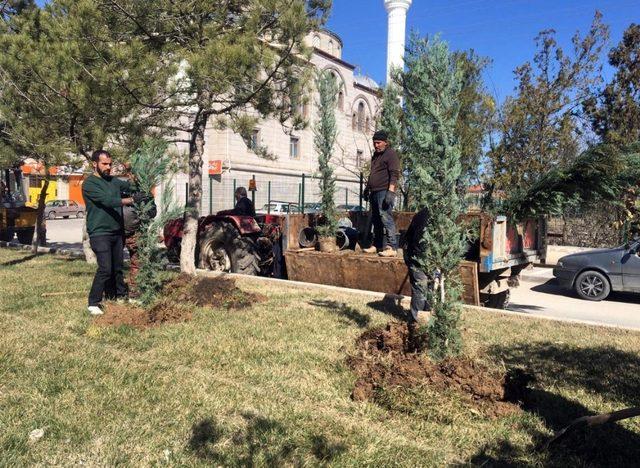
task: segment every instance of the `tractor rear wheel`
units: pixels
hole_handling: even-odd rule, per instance
[[[215,222],[207,226],[202,234],[199,245],[198,266],[203,269],[253,275],[257,275],[260,270],[259,264],[260,258],[256,242],[257,236],[242,236],[233,224],[225,222]]]

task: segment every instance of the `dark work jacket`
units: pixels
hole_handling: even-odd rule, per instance
[[[371,163],[371,170],[367,184],[368,189],[372,192],[384,190],[388,190],[389,186],[397,183],[401,171],[399,158],[395,151],[388,146],[383,153],[374,152]]]
[[[424,234],[427,222],[429,218],[429,212],[427,208],[425,208],[415,214],[406,233],[404,254],[406,263],[416,266],[418,266],[414,259],[415,256],[419,256],[426,251],[427,247],[421,241]]]
[[[252,202],[247,197],[243,197],[239,200],[238,200],[233,210],[233,215],[244,216],[248,216],[255,217],[255,210]]]

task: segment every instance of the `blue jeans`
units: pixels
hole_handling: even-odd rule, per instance
[[[374,240],[373,245],[380,250],[387,246],[397,249],[396,240],[396,229],[392,214],[393,209],[393,205],[387,205],[384,201],[387,191],[383,190],[381,191],[373,192],[370,197],[372,216],[372,220],[374,228]]]

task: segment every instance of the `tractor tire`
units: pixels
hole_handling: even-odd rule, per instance
[[[33,227],[25,230],[21,230],[16,233],[18,240],[20,244],[28,245],[32,243],[35,229],[35,227]]]
[[[225,222],[214,222],[205,228],[199,243],[198,264],[199,268],[215,271],[220,271],[253,275],[257,275],[260,271],[260,257],[256,241],[258,236],[242,236],[233,224]]]

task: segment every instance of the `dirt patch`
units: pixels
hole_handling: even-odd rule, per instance
[[[222,307],[235,310],[247,308],[257,303],[263,302],[267,300],[265,296],[258,294],[245,292],[238,288],[233,279],[221,277],[198,277],[194,278],[187,275],[180,275],[166,284],[163,290],[164,295],[171,300],[181,303],[189,303],[194,304],[200,307]]]
[[[155,326],[167,323],[179,323],[191,320],[192,314],[188,307],[167,301],[162,301],[150,308],[146,310],[140,307],[133,306],[129,304],[107,303],[105,308],[104,315],[99,316],[95,319],[94,324],[100,326],[129,326],[139,330],[143,330]]]
[[[386,327],[369,330],[359,337],[355,354],[348,358],[348,363],[358,376],[352,394],[354,400],[375,400],[377,392],[381,389],[396,387],[412,387],[426,385],[437,390],[452,390],[461,394],[476,407],[490,417],[501,417],[520,410],[518,404],[525,396],[532,377],[520,370],[515,370],[506,374],[488,368],[477,362],[465,357],[450,358],[439,363],[432,362],[425,353],[415,353],[416,344],[412,332],[405,323],[391,322]]]
[[[191,308],[193,305],[201,307],[222,307],[236,310],[245,308],[266,300],[265,296],[245,292],[237,288],[233,279],[225,278],[199,278],[186,275],[180,275],[165,284],[161,295],[162,299],[150,308],[146,309],[129,304],[107,303],[104,315],[98,316],[93,323],[99,326],[129,326],[141,330],[165,323],[179,323],[191,320],[192,316]]]

